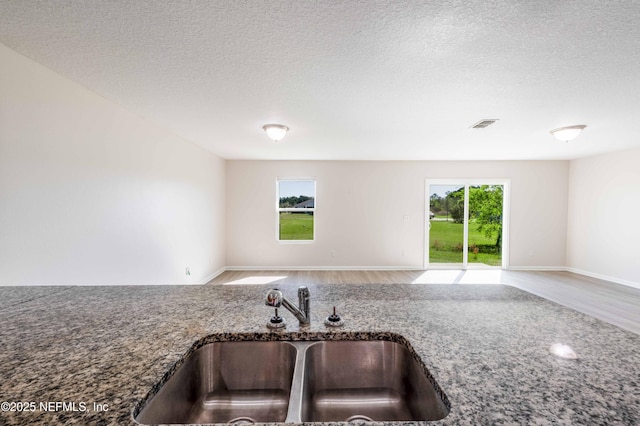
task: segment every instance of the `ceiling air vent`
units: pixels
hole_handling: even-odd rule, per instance
[[[499,120],[497,119],[484,119],[480,121],[471,126],[471,128],[478,129],[483,129]]]

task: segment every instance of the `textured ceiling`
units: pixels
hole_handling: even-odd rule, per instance
[[[374,1],[370,0],[314,1],[111,1],[97,0],[54,1],[0,0],[0,42],[32,59],[225,158],[264,159],[362,159],[367,160],[420,159],[568,159],[640,145],[636,127],[640,114],[640,11],[639,1],[565,0]],[[570,144],[556,141],[547,131],[571,124],[588,124],[586,131]],[[272,122],[285,124],[292,129],[282,143],[270,144],[260,126]],[[499,118],[497,123],[481,131],[468,127],[485,118]]]

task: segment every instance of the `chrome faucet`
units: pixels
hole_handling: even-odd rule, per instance
[[[310,324],[310,293],[307,287],[302,286],[298,288],[298,298],[299,302],[297,306],[289,299],[283,295],[283,294],[280,290],[276,289],[269,290],[266,295],[265,304],[272,307],[277,308],[283,306],[293,314],[299,321],[301,326]]]

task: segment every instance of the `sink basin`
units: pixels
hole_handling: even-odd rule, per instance
[[[403,421],[438,420],[444,418],[448,413],[448,409],[436,392],[421,366],[406,347],[398,343],[389,341],[322,341],[310,346],[306,349],[301,417],[302,422],[325,422],[358,420],[371,421]]]
[[[286,342],[220,342],[210,343],[199,348],[186,358],[184,362],[151,400],[146,405],[134,419],[143,424],[190,424],[223,423],[284,422],[287,415],[293,374],[297,352],[294,346]]]
[[[143,424],[279,423],[374,421],[404,421],[423,422],[442,419],[449,413],[450,406],[447,398],[410,345],[402,336],[386,333],[357,333],[359,340],[352,340],[357,335],[346,333],[341,335],[287,334],[260,335],[253,341],[216,341],[220,336],[213,335],[195,343],[182,362],[165,374],[164,378],[133,411],[134,421]],[[252,335],[235,335],[242,340]],[[331,340],[316,340],[323,337]]]

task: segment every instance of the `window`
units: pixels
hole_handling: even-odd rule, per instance
[[[278,241],[313,241],[315,237],[314,215],[315,213],[315,180],[307,179],[278,179],[277,184],[277,196],[278,230],[277,237]]]

